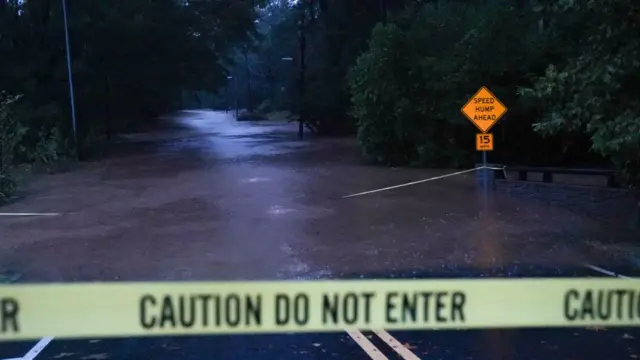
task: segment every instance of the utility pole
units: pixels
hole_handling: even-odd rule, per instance
[[[382,24],[386,25],[387,23],[387,12],[385,0],[379,0],[379,2],[381,17]]]
[[[251,75],[248,62],[248,52],[246,47],[244,48],[243,49],[243,53],[245,69],[246,87],[246,110],[249,112],[253,112],[252,96],[251,79]]]
[[[235,115],[236,119],[238,118],[239,110],[239,103],[237,87],[237,78],[233,76],[229,76],[226,78],[230,80],[233,79],[234,86],[233,87],[235,103]]]
[[[62,2],[63,20],[64,24],[65,38],[67,63],[68,77],[70,97],[70,102],[72,123],[73,141],[74,146],[76,155],[76,159],[78,159],[79,155],[77,136],[77,124],[76,119],[75,100],[71,62],[71,57],[69,36],[67,15],[67,11],[66,0],[61,0]]]
[[[298,131],[298,137],[301,141],[304,135],[305,105],[304,107],[305,99],[305,53],[306,47],[305,24],[305,9],[301,4],[300,8],[299,29],[299,54],[300,58],[299,79],[299,108]]]
[[[234,84],[235,102],[235,115],[236,119],[238,119],[239,113],[239,99],[238,88],[237,79],[238,78],[234,77]]]
[[[284,61],[294,63],[294,58],[292,57],[282,57],[281,60]],[[288,100],[287,101],[287,105],[288,103],[289,110],[293,111],[296,109],[290,108],[293,106],[291,102],[290,104]],[[284,88],[281,90],[284,91]]]

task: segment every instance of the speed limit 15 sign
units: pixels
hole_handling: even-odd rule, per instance
[[[479,151],[489,151],[493,150],[493,134],[487,133],[480,133],[476,135],[476,150]]]

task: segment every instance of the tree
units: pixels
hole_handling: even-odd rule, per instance
[[[393,15],[388,25],[375,27],[369,46],[352,69],[350,80],[354,116],[358,119],[358,137],[365,152],[382,162],[397,164],[409,164],[433,166],[448,166],[469,165],[472,161],[473,128],[460,114],[460,108],[481,85],[489,86],[501,96],[515,91],[536,59],[536,54],[527,47],[531,39],[528,32],[515,34],[506,29],[526,27],[528,18],[519,16],[517,10],[503,4],[471,5],[452,2],[444,4],[424,4]],[[486,44],[492,44],[488,54]]]
[[[214,92],[226,82],[226,71],[221,62],[229,60],[227,53],[239,42],[244,41],[255,31],[256,1],[220,0],[205,0],[184,2],[169,0],[118,1],[114,2],[68,0],[71,55],[77,99],[78,127],[81,148],[85,148],[106,135],[150,125],[158,115],[179,109],[182,90]],[[42,132],[48,133],[53,129],[59,129],[64,137],[69,137],[70,129],[65,49],[60,1],[56,0],[0,1],[0,21],[1,25],[0,50],[5,54],[0,61],[0,79],[7,93],[24,95],[15,106],[16,115],[29,129],[24,141],[27,147],[33,147]]]
[[[627,182],[637,182],[640,168],[640,102],[637,98],[640,75],[638,21],[640,17],[640,4],[627,0],[594,0],[587,2],[561,1],[548,2],[539,8],[549,15],[548,35],[551,42],[558,42],[562,39],[574,39],[573,43],[566,52],[565,60],[550,64],[543,76],[539,77],[533,85],[522,89],[521,94],[541,109],[542,117],[534,126],[535,131],[548,136],[558,134],[588,134],[592,150],[612,160],[624,172]]]

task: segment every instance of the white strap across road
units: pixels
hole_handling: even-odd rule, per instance
[[[347,198],[365,195],[373,193],[385,191],[408,186],[414,185],[440,179],[472,172],[483,169],[494,170],[504,170],[504,167],[497,168],[497,167],[482,166],[475,168],[469,169],[447,174],[420,180],[402,184],[368,191],[343,196],[343,198]]]
[[[23,212],[17,213],[6,213],[0,212],[0,216],[4,216],[8,217],[10,216],[14,217],[23,216],[58,216],[63,215],[60,213],[30,213],[26,212],[22,213]]]
[[[55,337],[44,337],[32,348],[23,357],[6,359],[1,359],[4,360],[34,360],[45,348],[54,338]]]

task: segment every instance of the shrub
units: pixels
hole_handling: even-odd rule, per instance
[[[547,136],[562,134],[572,136],[576,134],[587,134],[591,142],[592,150],[610,159],[624,174],[623,179],[632,184],[640,184],[640,102],[637,96],[639,90],[640,66],[638,59],[640,52],[640,37],[637,28],[640,3],[630,0],[594,0],[589,2],[567,1],[550,2],[544,9],[550,20],[549,39],[558,42],[566,38],[578,38],[564,60],[548,66],[546,73],[539,77],[533,86],[522,88],[520,92],[527,99],[543,110],[541,119],[533,126],[536,131]]]
[[[466,155],[456,143],[456,129],[462,121],[458,110],[464,101],[456,87],[455,76],[460,69],[461,59],[456,58],[452,50],[465,34],[472,13],[467,7],[448,5],[437,8],[425,5],[417,14],[405,15],[398,24],[379,25],[373,30],[369,49],[359,57],[349,76],[353,116],[358,119],[358,139],[365,153],[386,164],[406,164],[430,166],[443,166],[458,165]]]
[[[252,112],[244,110],[243,110],[239,112],[236,120],[239,121],[256,121],[267,120],[267,117],[261,114],[256,112]]]
[[[16,154],[19,149],[19,145],[24,136],[27,132],[27,128],[23,126],[13,114],[11,110],[11,105],[18,100],[21,96],[9,96],[0,92],[0,203],[6,201],[12,196],[16,189],[16,185],[15,181],[11,176],[11,166],[14,165],[14,159]]]

